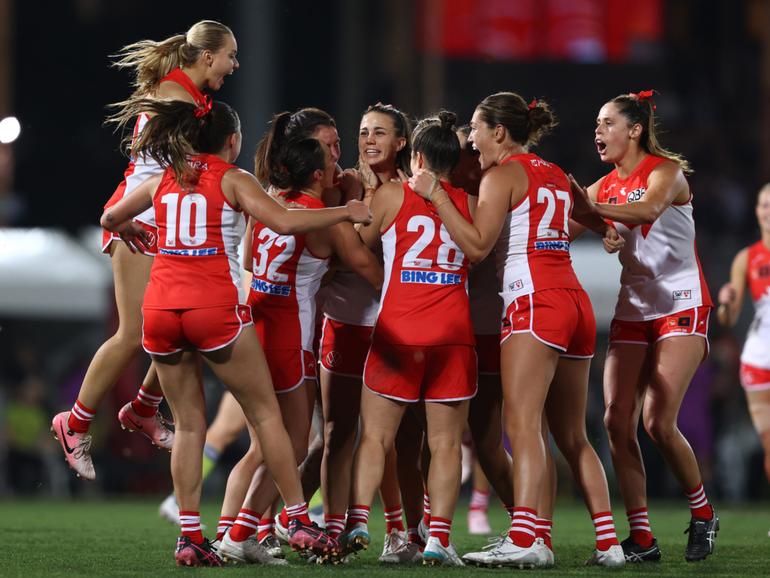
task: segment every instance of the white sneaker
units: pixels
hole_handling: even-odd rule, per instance
[[[421,519],[418,525],[418,534],[423,543],[427,544],[430,534],[429,525],[425,524],[424,519]]]
[[[287,561],[283,559],[273,557],[269,555],[264,547],[258,543],[255,536],[251,536],[244,541],[238,542],[231,539],[228,531],[221,540],[217,550],[218,555],[224,560],[230,560],[242,563],[273,565],[288,565]]]
[[[472,552],[464,555],[463,560],[469,563],[482,566],[499,567],[534,568],[543,563],[545,555],[542,551],[543,546],[536,539],[528,549],[516,546],[506,534],[504,539],[492,543],[480,552]]]
[[[586,565],[596,565],[608,567],[621,567],[625,565],[625,556],[622,547],[618,544],[611,546],[606,551],[602,551],[595,549],[591,557],[587,560]]]
[[[406,540],[405,534],[393,528],[390,533],[386,534],[384,538],[383,549],[381,554],[379,560],[383,562],[383,557],[387,556],[400,547]]]
[[[178,526],[180,524],[179,515],[179,508],[174,494],[171,494],[163,500],[159,507],[159,516],[171,523]]]
[[[451,543],[445,548],[436,537],[430,537],[427,542],[422,554],[423,564],[426,565],[465,566],[465,565],[458,555],[454,547]]]
[[[280,518],[280,514],[276,514],[274,518],[274,526],[275,534],[279,541],[285,544],[289,545],[289,537],[288,528],[281,523]]]
[[[555,559],[553,551],[550,549],[542,538],[537,538],[536,542],[539,546],[540,563],[536,566],[539,568],[552,568],[555,564]]]
[[[283,551],[279,541],[274,534],[267,534],[260,542],[261,546],[266,550],[269,555],[275,558],[285,558],[285,554]]]
[[[414,563],[422,560],[422,555],[419,545],[414,542],[410,542],[405,538],[404,534],[395,530],[386,536],[383,550],[378,562],[391,564],[408,563]]]
[[[492,530],[488,519],[487,512],[480,510],[469,510],[467,519],[468,525],[468,532],[472,535],[488,535],[492,533]]]

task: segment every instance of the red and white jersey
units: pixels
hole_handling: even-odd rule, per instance
[[[319,289],[321,280],[328,268],[328,259],[314,256],[307,245],[305,234],[289,235],[280,235],[263,224],[256,222],[253,229],[252,252],[253,257],[252,268],[253,275],[249,299],[257,327],[266,333],[259,337],[265,349],[301,349],[313,352],[313,339],[315,328],[315,296]],[[309,209],[325,208],[323,202],[302,192],[290,191],[280,193],[282,199]]]
[[[107,208],[117,203],[123,196],[127,196],[147,179],[163,172],[163,168],[150,156],[132,156],[124,175],[125,187],[119,196],[113,195],[104,207]],[[192,96],[196,104],[201,105],[205,102],[205,96],[185,73],[181,69],[175,68],[160,80],[159,84],[170,81],[178,83]],[[139,221],[152,226],[156,225],[154,208],[151,207],[134,218]],[[136,121],[133,132],[133,139],[135,140],[149,120],[149,116],[145,114],[140,114]]]
[[[760,241],[749,247],[748,252],[747,283],[754,303],[755,311],[754,318],[748,332],[741,356],[741,363],[764,369],[770,369],[770,249]]]
[[[502,307],[502,300],[499,295],[499,286],[494,253],[492,253],[482,261],[471,268],[469,274],[469,300],[471,316],[475,335],[500,335],[501,327],[501,320],[503,316]]]
[[[143,305],[145,309],[189,309],[239,304],[240,300],[240,283],[238,250],[244,227],[243,215],[228,203],[221,189],[221,180],[226,171],[238,168],[214,155],[206,154],[194,157],[191,162],[200,174],[196,183],[182,187],[177,183],[172,168],[167,169],[153,199],[158,229],[158,253],[153,263]]]
[[[625,241],[625,245],[618,253],[622,268],[620,281],[621,286],[615,312],[616,319],[631,321],[643,321],[659,318],[692,308],[703,306],[713,306],[697,255],[691,197],[684,203],[672,203],[654,223],[646,225],[629,225],[617,222],[612,223]],[[648,154],[627,178],[621,179],[615,169],[602,180],[597,199],[599,203],[624,204],[639,201],[644,197],[649,176],[653,169],[667,159]]]
[[[444,345],[473,345],[474,341],[467,290],[468,269],[469,261],[454,241],[431,204],[416,193],[404,182],[404,201],[393,222],[382,236],[384,260],[384,282],[380,307],[373,335],[374,342],[379,339],[394,344],[423,346]],[[456,189],[443,182],[443,187],[456,207],[468,221],[472,220],[468,206],[468,195],[461,189]]]
[[[507,214],[496,248],[498,274],[501,278],[501,296],[504,301],[504,311],[518,297],[542,290],[559,288],[572,289],[582,289],[573,269],[570,254],[569,220],[573,206],[573,198],[567,177],[559,167],[531,153],[508,156],[501,164],[517,161],[526,171],[529,183],[527,193]]]

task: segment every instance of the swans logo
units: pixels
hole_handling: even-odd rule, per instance
[[[331,368],[338,366],[342,362],[342,358],[341,354],[337,351],[333,350],[326,354],[325,359],[326,364]]]

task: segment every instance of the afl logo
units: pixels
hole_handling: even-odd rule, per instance
[[[334,350],[326,354],[325,359],[326,363],[329,367],[333,368],[339,365],[342,359],[341,355],[338,351],[334,351]]]

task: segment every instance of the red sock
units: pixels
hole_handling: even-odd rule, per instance
[[[713,508],[708,501],[703,485],[700,483],[694,488],[685,492],[688,499],[692,517],[702,519],[709,520],[713,518]]]
[[[270,535],[274,533],[274,521],[272,517],[264,517],[259,520],[257,531],[257,541],[261,543],[263,539]]]
[[[95,416],[95,410],[91,409],[84,405],[77,399],[69,415],[67,426],[70,431],[78,433],[84,433],[88,432],[91,422]]]
[[[549,549],[553,551],[552,543],[551,539],[552,521],[548,519],[538,517],[536,520],[536,524],[535,528],[536,538],[542,538],[544,542]]]
[[[279,520],[281,524],[284,528],[288,528],[289,518],[289,517],[286,511],[286,507],[282,508],[279,514]]]
[[[431,515],[430,499],[429,495],[427,491],[424,492],[423,505],[424,510],[423,515],[423,521],[424,525],[429,527],[430,523]]]
[[[290,521],[297,518],[303,525],[310,526],[312,523],[309,517],[307,503],[303,501],[301,503],[290,506],[286,506],[284,509]]]
[[[142,417],[153,417],[157,412],[159,406],[163,399],[162,395],[158,395],[151,392],[145,386],[141,386],[136,398],[131,403],[133,409],[135,413]]]
[[[452,521],[448,519],[436,516],[432,516],[430,522],[430,537],[436,537],[444,547],[448,547]]]
[[[366,505],[352,505],[348,508],[347,515],[347,529],[351,529],[359,525],[367,525],[370,512],[370,507]]]
[[[217,527],[216,540],[221,540],[224,535],[233,525],[236,519],[235,517],[221,516],[218,523]]]
[[[401,505],[398,506],[385,511],[384,514],[386,521],[386,534],[390,534],[394,529],[400,532],[404,532],[404,527],[402,517],[403,513]]]
[[[508,535],[515,545],[524,548],[529,548],[534,542],[536,535],[535,530],[537,515],[536,510],[530,508],[516,507],[514,513]]]
[[[619,544],[617,537],[611,511],[601,512],[592,515],[592,521],[594,525],[596,538],[596,549],[600,551],[607,551],[611,546]]]
[[[179,511],[179,517],[182,536],[189,537],[192,542],[196,544],[202,544],[204,539],[203,537],[200,520],[200,513],[197,511]]]
[[[630,529],[630,536],[633,541],[639,545],[646,548],[651,547],[654,538],[651,529],[648,516],[648,511],[646,507],[626,511]]]
[[[331,537],[337,538],[345,530],[345,515],[337,514],[325,514],[324,518],[326,525],[326,533]]]
[[[237,542],[241,542],[254,535],[258,528],[258,524],[261,517],[261,513],[247,509],[241,509],[232,527],[230,528],[229,535],[232,540]]]

